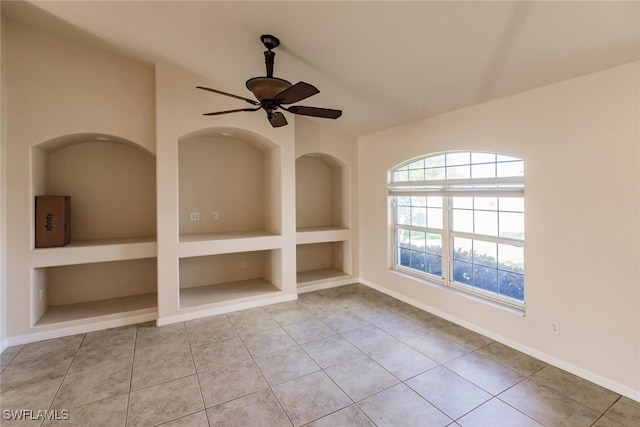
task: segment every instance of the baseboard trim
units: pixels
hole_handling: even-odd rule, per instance
[[[360,278],[359,282],[369,287],[437,316],[490,338],[505,345],[551,365],[564,370],[640,403],[640,390],[636,390],[613,381],[589,371],[519,343],[511,340],[445,312],[435,308],[409,297],[388,289],[364,278]]]

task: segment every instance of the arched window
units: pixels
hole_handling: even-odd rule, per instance
[[[524,160],[515,157],[483,152],[446,152],[412,160],[391,171],[389,179],[389,195],[393,204],[393,219],[394,229],[393,248],[393,269],[522,309],[525,301],[524,260],[525,225],[524,220]]]

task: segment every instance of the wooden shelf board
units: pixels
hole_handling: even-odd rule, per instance
[[[179,239],[180,243],[209,241],[214,240],[223,240],[236,239],[260,237],[265,237],[278,236],[278,234],[260,230],[260,231],[229,232],[217,233],[207,233],[185,234],[181,234]]]
[[[141,314],[140,311],[157,310],[157,293],[150,293],[138,295],[114,298],[88,302],[55,306],[50,307],[44,315],[37,321],[36,326],[49,325],[64,322],[93,319],[99,317],[121,314]]]
[[[313,232],[328,231],[345,231],[349,228],[336,226],[328,225],[329,226],[325,226],[303,227],[299,227],[295,230],[299,233]]]
[[[265,279],[251,279],[249,280],[236,281],[217,284],[185,288],[180,288],[180,308],[187,308],[204,305],[237,301],[241,299],[254,298],[265,296],[270,296],[274,293],[282,291]]]

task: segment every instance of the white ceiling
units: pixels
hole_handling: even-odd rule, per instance
[[[245,79],[265,73],[263,51],[259,36],[266,33],[276,35],[282,42],[276,50],[275,76],[294,82],[302,80],[314,84],[322,93],[299,103],[303,105],[343,109],[343,117],[330,124],[353,134],[360,135],[640,59],[640,1],[586,1],[575,2],[443,1],[348,1],[254,1],[79,1],[11,2],[2,0],[3,14],[9,18],[44,27],[90,43],[111,47],[146,61],[168,60],[207,77],[218,89],[250,98],[251,94],[244,86]],[[228,98],[228,108],[244,108],[244,102]]]

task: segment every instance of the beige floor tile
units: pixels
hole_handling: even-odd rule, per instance
[[[501,394],[499,398],[511,406],[527,415],[543,425],[548,426],[589,426],[599,417],[600,413],[575,401],[564,395],[532,380],[527,379]]]
[[[189,340],[192,347],[208,344],[235,337],[237,334],[226,315],[218,315],[185,322]]]
[[[15,419],[8,419],[4,417],[8,414],[4,411],[10,411],[31,410],[35,413],[49,409],[62,382],[62,377],[56,379],[48,380],[27,385],[23,387],[0,393],[0,407],[2,414],[2,420],[0,423],[3,427],[7,427],[17,425],[40,425],[42,421],[19,421]],[[9,413],[10,418],[12,413]]]
[[[316,318],[313,314],[300,305],[296,300],[264,307],[265,311],[280,325],[282,326],[314,319]]]
[[[242,339],[246,347],[253,357],[257,357],[292,347],[297,345],[295,341],[281,328],[271,329],[243,336]]]
[[[296,427],[311,422],[352,404],[351,400],[324,372],[320,371],[306,375],[276,386],[272,389],[288,416]]]
[[[85,335],[76,335],[66,337],[48,340],[25,345],[11,363],[37,363],[43,360],[47,360],[53,362],[60,360],[65,360],[73,356],[78,349]]]
[[[381,391],[398,383],[400,381],[366,355],[338,364],[324,370],[344,392],[355,402],[359,401]]]
[[[369,353],[397,341],[397,339],[383,331],[373,325],[372,325],[342,333],[342,336],[364,353]]]
[[[456,324],[451,324],[441,329],[441,332],[456,342],[472,350],[476,350],[493,342],[493,340]]]
[[[50,359],[45,356],[41,359],[29,359],[22,363],[17,363],[16,359],[4,369],[0,375],[0,391],[3,392],[22,387],[26,385],[48,380],[53,379],[63,378],[72,362],[73,354],[65,353],[68,355],[64,358],[55,357]]]
[[[556,391],[584,405],[601,412],[606,410],[621,396],[606,389],[553,366],[547,366],[530,377],[531,379]]]
[[[18,346],[14,346],[6,348],[0,355],[0,367],[5,367],[9,365],[18,354],[24,346],[20,345]]]
[[[125,427],[128,402],[128,393],[117,396],[101,400],[73,408],[68,409],[68,419],[60,421],[48,421],[44,423],[45,427],[65,426],[84,427],[90,426],[111,427]]]
[[[620,424],[605,416],[603,416],[595,422],[592,426],[593,427],[625,427],[624,425]]]
[[[128,364],[115,365],[66,376],[55,400],[53,404],[53,408],[65,409],[108,398],[129,392],[132,366],[129,362]]]
[[[447,363],[445,366],[452,371],[490,393],[496,395],[524,379],[523,376],[501,365],[483,357],[475,353],[470,353],[466,355]]]
[[[154,385],[189,376],[195,374],[196,372],[192,356],[187,350],[186,352],[176,355],[170,354],[165,357],[143,360],[133,364],[131,384],[131,390],[136,390]]]
[[[497,342],[493,342],[477,350],[476,353],[486,358],[502,365],[526,377],[544,368],[547,364],[541,361],[509,347],[503,344]]]
[[[636,426],[640,426],[640,403],[632,400],[626,397],[622,397],[605,413],[606,417],[623,425]]]
[[[323,369],[345,361],[361,356],[363,353],[341,336],[334,336],[301,345],[302,347]]]
[[[425,426],[436,427],[448,426],[452,420],[404,384],[398,384],[364,400],[358,403],[361,410],[379,427]]]
[[[299,347],[293,347],[255,358],[256,364],[269,384],[273,386],[293,379],[319,370],[321,369],[306,352]]]
[[[249,360],[224,366],[202,374],[198,375],[206,409],[250,394],[265,389],[268,385],[253,360]]]
[[[337,333],[341,333],[371,325],[370,323],[356,315],[356,314],[348,310],[339,311],[333,312],[319,316],[319,319],[323,321],[327,326]]]
[[[165,423],[159,425],[165,427],[209,427],[209,421],[206,412],[205,410],[189,415],[185,416],[172,421]]]
[[[369,356],[384,368],[398,378],[403,381],[435,367],[439,365],[438,363],[419,352],[403,342],[396,342],[370,353]]]
[[[335,335],[336,333],[327,326],[321,321],[316,319],[309,320],[284,326],[283,328],[298,344],[302,344]]]
[[[127,426],[155,425],[180,418],[205,409],[197,378],[193,376],[187,377],[136,391],[131,392],[127,417]]]
[[[496,427],[496,425],[519,427],[541,427],[541,425],[532,419],[496,398],[494,398],[461,418],[456,422],[463,427]]]
[[[88,333],[79,348],[69,369],[69,373],[73,374],[92,369],[98,369],[106,366],[127,363],[132,363],[133,359],[136,337],[136,329],[135,325],[130,327],[117,328]]]
[[[406,340],[420,336],[427,332],[429,329],[419,325],[399,315],[393,314],[388,316],[383,322],[373,322],[377,327],[392,336],[401,340]]]
[[[255,308],[226,314],[229,320],[237,332],[241,336],[279,327],[278,324],[262,307]]]
[[[334,427],[338,426],[361,427],[375,427],[374,423],[355,405],[350,405],[350,406],[328,415],[307,425],[309,427]]]
[[[249,426],[254,427],[262,427],[291,426],[289,419],[273,394],[270,389],[266,389],[214,407],[207,410],[207,414],[211,425],[216,426],[241,427]]]
[[[473,384],[463,378],[443,367],[438,367],[417,376],[407,381],[406,384],[436,407],[454,420],[479,406],[491,398],[492,396]]]
[[[454,341],[448,336],[443,334],[438,330],[431,330],[423,335],[406,341],[406,343],[428,357],[440,363],[445,363],[471,352],[468,348]]]
[[[192,348],[193,358],[195,362],[196,370],[200,373],[206,372],[220,367],[229,364],[250,359],[251,357],[240,337],[234,337],[217,342]]]

